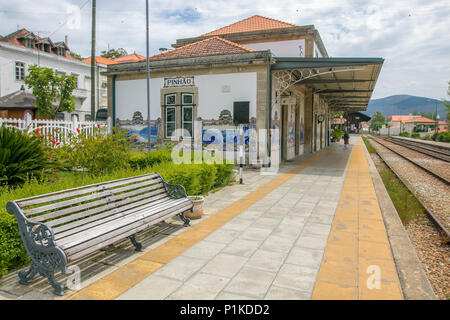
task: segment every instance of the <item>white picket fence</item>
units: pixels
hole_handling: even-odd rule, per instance
[[[30,114],[27,114],[24,119],[0,118],[0,127],[3,125],[7,127],[12,127],[32,133],[35,132],[44,137],[49,143],[52,139],[56,145],[62,145],[70,135],[77,135],[81,134],[87,137],[101,131],[94,130],[95,127],[107,129],[100,132],[107,133],[111,131],[111,123],[110,118],[105,122],[97,122],[89,121],[79,122],[75,117],[73,121],[56,120],[32,119]]]

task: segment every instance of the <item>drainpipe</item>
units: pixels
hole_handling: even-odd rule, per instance
[[[315,130],[314,113],[314,90],[312,93],[312,101],[311,99],[312,105],[312,121],[311,136],[311,140],[310,149],[311,149],[310,153],[312,153],[314,152],[315,138]]]
[[[267,51],[267,73],[266,96],[266,144],[267,152],[264,157],[268,160],[262,164],[270,168],[271,145],[271,132],[270,134],[271,126],[271,122],[272,106],[271,102],[272,92],[272,88],[271,65],[271,56],[270,51]]]
[[[116,75],[113,75],[112,78],[112,118],[113,116],[112,123],[113,127],[117,126],[116,125],[116,99],[115,95],[116,89],[115,91],[116,79]]]

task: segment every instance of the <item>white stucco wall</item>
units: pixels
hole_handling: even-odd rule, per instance
[[[0,97],[18,91],[24,82],[15,80],[15,61],[25,63],[26,70],[25,75],[27,74],[28,67],[32,65],[37,64],[42,67],[48,67],[61,72],[65,72],[68,75],[74,74],[78,75],[78,90],[74,91],[76,107],[75,113],[83,114],[84,113],[90,113],[90,87],[85,85],[90,82],[85,79],[90,76],[90,64],[44,52],[39,52],[35,50],[14,45],[0,42]],[[100,72],[104,71],[107,68],[101,68]],[[80,94],[87,97],[85,98],[79,97]],[[106,77],[102,76],[103,81],[106,81]],[[107,107],[105,105],[100,104],[100,107]],[[66,120],[70,119],[66,114]],[[27,88],[25,89],[29,92],[32,92]],[[84,121],[84,118],[79,119]]]
[[[273,42],[268,42],[248,44],[242,44],[246,47],[257,51],[270,50],[274,56],[283,57],[305,57],[305,39],[298,39],[296,40],[279,41]]]
[[[220,113],[223,109],[227,109],[233,112],[233,102],[238,101],[249,101],[250,117],[256,117],[256,73],[231,73],[227,74],[199,75],[194,77],[194,81],[195,85],[198,89],[198,116],[205,120],[218,118]],[[123,120],[131,120],[134,112],[139,111],[142,113],[144,119],[147,119],[147,112],[146,79],[140,79],[138,80],[120,80],[116,81],[116,98],[115,96],[116,118]],[[150,99],[151,119],[154,120],[161,117],[161,108],[160,103],[161,99],[160,92],[164,85],[164,78],[155,78],[150,80]]]

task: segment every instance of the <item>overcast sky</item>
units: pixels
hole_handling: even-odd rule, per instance
[[[150,5],[150,54],[157,53],[160,47],[170,48],[176,39],[197,36],[256,14],[277,19],[298,25],[314,25],[319,32],[330,56],[335,57],[383,57],[385,61],[372,98],[380,98],[395,94],[409,94],[439,99],[446,98],[447,83],[450,79],[450,0],[377,0],[373,1],[351,0],[337,0],[333,1],[319,0],[206,0],[202,1],[170,0],[151,0]],[[63,41],[65,35],[69,35],[69,47],[84,57],[90,56],[91,14],[91,0],[0,0],[0,35],[6,35],[20,28],[25,28],[44,37],[49,36],[54,41]],[[105,49],[122,47],[130,53],[135,51],[145,56],[145,0],[97,0],[97,56]],[[76,21],[77,9],[80,13],[80,20]]]

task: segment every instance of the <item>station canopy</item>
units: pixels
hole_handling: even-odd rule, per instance
[[[274,57],[275,63],[271,68],[273,77],[277,78],[281,84],[282,91],[293,85],[307,85],[313,88],[313,92],[319,94],[328,104],[333,111],[362,111],[366,110],[376,84],[384,59],[380,58],[288,58]]]

